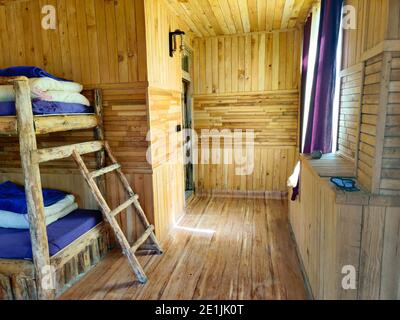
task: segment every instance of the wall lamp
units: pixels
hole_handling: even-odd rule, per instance
[[[180,51],[183,51],[185,47],[184,46],[184,38],[185,32],[182,31],[178,29],[172,32],[169,32],[169,43],[170,57],[173,57],[175,52],[177,51],[177,39],[176,39],[179,35],[181,42],[180,47]]]

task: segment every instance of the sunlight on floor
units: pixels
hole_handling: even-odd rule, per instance
[[[175,224],[174,229],[180,230],[187,231],[195,233],[212,234],[213,234],[217,231],[210,229],[192,228],[188,227],[184,227],[176,225]]]

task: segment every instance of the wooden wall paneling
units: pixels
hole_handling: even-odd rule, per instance
[[[383,239],[385,220],[385,207],[369,207],[364,209],[362,240],[361,245],[363,249],[361,252],[360,263],[359,292],[359,299],[379,299],[380,295],[381,269],[383,246]]]
[[[389,101],[389,88],[391,72],[392,54],[389,52],[384,52],[382,59],[382,67],[380,81],[376,86],[376,88],[370,87],[371,91],[373,90],[375,94],[376,93],[380,94],[379,101],[379,106],[380,106],[376,123],[376,132],[377,142],[375,146],[376,150],[374,173],[373,172],[372,190],[370,190],[374,193],[379,193],[380,185],[381,181],[382,165],[382,158],[385,142],[385,134],[387,111],[387,105]],[[365,92],[367,91],[367,88],[364,88]]]
[[[388,195],[400,195],[400,118],[399,114],[400,96],[400,53],[392,53],[391,66],[385,82],[385,87],[387,90],[387,95],[386,99],[387,103],[386,114],[384,128],[385,133],[381,133],[384,135],[384,140],[382,148],[382,167],[379,184],[381,194]]]
[[[392,207],[386,209],[384,241],[382,260],[381,286],[380,299],[400,299],[400,276],[398,271],[400,267],[400,255],[398,249],[400,242],[399,234],[400,220],[399,208]]]
[[[146,50],[145,45],[144,30],[140,23],[143,19],[144,11],[142,0],[136,0],[132,1],[124,0],[113,2],[102,0],[75,1],[57,0],[48,1],[38,0],[29,1],[4,1],[0,6],[0,14],[2,18],[2,35],[0,39],[2,51],[2,56],[0,60],[0,68],[8,67],[14,65],[35,65],[43,68],[57,76],[70,79],[84,84],[111,83],[124,83],[147,80],[146,58],[143,54]],[[48,4],[53,5],[57,8],[57,26],[55,30],[44,30],[41,26],[42,15],[41,7]],[[10,46],[10,41],[16,45]]]
[[[391,0],[384,0],[380,1],[370,0],[346,0],[344,5],[350,5],[354,7],[356,11],[356,29],[345,29],[343,33],[343,50],[342,69],[346,69],[360,62],[363,54],[383,41],[396,35],[396,31],[392,31],[396,28],[396,17],[396,4]],[[387,22],[390,21],[394,21],[388,24],[381,22]]]
[[[263,94],[250,93],[233,96],[229,94],[212,96],[208,95],[200,96],[195,96],[194,107],[194,123],[200,144],[201,140],[201,133],[203,129],[231,130],[240,129],[254,129],[255,136],[254,159],[254,172],[247,177],[236,177],[235,170],[239,167],[230,160],[230,165],[224,163],[223,154],[219,159],[219,163],[212,164],[212,152],[204,153],[199,147],[199,164],[197,172],[197,187],[199,191],[221,190],[238,191],[271,191],[286,192],[286,182],[294,167],[296,158],[298,93],[294,91],[277,91]],[[200,163],[202,158],[207,159],[208,163]],[[224,147],[224,142],[222,138],[219,143]],[[210,147],[213,140],[208,137]]]
[[[356,271],[356,275],[360,276],[360,268],[359,264],[360,258],[361,235],[363,212],[363,206],[359,205],[339,205],[337,214],[336,237],[336,249],[337,255],[335,263],[335,270],[331,270],[335,276],[334,281],[334,286],[332,293],[329,288],[327,291],[327,297],[333,299],[333,298],[347,300],[352,300],[357,299],[359,287],[358,278],[356,282],[356,289],[343,289],[342,284],[342,280],[345,275],[341,273],[344,266],[353,266]],[[329,225],[327,228],[331,228]]]
[[[194,60],[195,65],[202,61],[202,67],[195,66],[194,83],[204,80],[203,70],[206,70],[207,86],[195,86],[195,94],[249,92],[298,89],[298,78],[300,63],[300,31],[294,30],[285,32],[263,33],[256,33],[240,36],[225,36],[206,38],[206,40],[199,38],[194,39],[195,46],[200,48],[198,53],[199,59]]]
[[[359,64],[351,68],[343,70],[341,74],[340,93],[339,119],[338,136],[338,152],[344,156],[356,162],[358,158],[359,138],[360,132],[362,93],[363,89],[364,75],[363,64]]]
[[[315,165],[306,160],[302,159],[300,195],[295,203],[290,203],[290,222],[292,226],[300,254],[314,298],[321,299],[394,299],[398,298],[399,282],[398,273],[394,271],[400,260],[397,250],[399,239],[398,235],[400,211],[394,202],[386,201],[377,202],[373,195],[368,193],[356,194],[343,194],[332,186],[327,178],[322,178],[318,176]],[[341,269],[345,266],[354,266],[357,274],[356,289],[345,290],[342,286],[343,275]],[[378,204],[383,206],[374,206]]]
[[[357,176],[360,183],[366,190],[372,190],[373,186],[373,180],[375,163],[377,155],[378,154],[376,149],[379,139],[377,129],[378,117],[379,111],[383,108],[379,108],[381,91],[380,85],[381,73],[383,65],[382,55],[380,55],[367,61],[365,67],[365,72],[363,88],[362,109],[360,135]]]
[[[148,114],[148,123],[150,131],[150,147],[152,175],[150,178],[153,210],[152,219],[155,225],[157,237],[164,239],[171,227],[183,213],[184,205],[184,175],[182,143],[182,132],[177,132],[177,125],[182,125],[182,74],[181,55],[179,48],[172,59],[169,55],[169,48],[168,33],[178,28],[186,32],[185,41],[190,48],[192,45],[192,36],[188,27],[196,25],[200,30],[204,30],[199,23],[205,20],[205,17],[197,17],[196,23],[185,23],[180,15],[171,10],[171,1],[162,0],[144,1],[145,13],[146,37],[149,85],[146,93]],[[224,77],[218,78],[218,72],[213,72],[216,77],[211,76],[211,70],[218,70],[218,58],[222,65],[225,64],[224,58],[225,44],[207,40],[207,47],[203,41],[196,42],[193,47],[204,53],[202,56],[199,52],[194,52],[194,68],[203,82],[195,80],[192,84],[194,90],[199,87],[211,92],[214,86],[218,86],[221,80],[221,85],[225,86]],[[212,56],[215,64],[205,67],[205,61],[204,54]],[[167,141],[160,140],[159,131],[165,137]],[[219,48],[221,53],[217,54]]]
[[[184,205],[184,174],[181,132],[176,132],[176,126],[182,122],[181,92],[157,88],[148,88],[149,119],[151,136],[151,154],[153,173],[152,177],[154,214],[153,218],[155,224],[157,236],[162,239],[167,235],[168,231],[183,213]]]

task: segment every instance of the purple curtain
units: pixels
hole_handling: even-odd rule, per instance
[[[303,152],[309,153],[320,149],[323,153],[330,153],[332,150],[332,117],[336,77],[336,59],[341,19],[343,0],[322,0],[321,7],[321,13],[318,40],[315,71],[311,97],[311,101],[304,148]]]

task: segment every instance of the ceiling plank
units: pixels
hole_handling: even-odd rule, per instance
[[[282,18],[281,25],[281,29],[285,29],[288,28],[289,22],[293,12],[294,4],[295,0],[286,0],[285,3]]]
[[[234,34],[238,32],[237,31],[233,20],[231,11],[229,5],[228,0],[219,0],[219,4],[226,23],[230,31],[230,34]]]
[[[199,6],[203,9],[215,32],[217,35],[221,35],[224,34],[224,33],[214,13],[208,0],[195,0],[197,1]]]
[[[252,32],[251,31],[249,18],[249,14],[247,2],[246,0],[237,0],[239,7],[243,28],[244,33]]]
[[[239,10],[238,2],[234,0],[229,0],[229,5],[232,15],[235,26],[237,33],[244,33],[242,21],[240,13],[240,8]]]
[[[269,0],[268,2],[267,0],[266,17],[266,25],[265,30],[268,31],[272,31],[273,29],[274,12],[275,10],[276,0]]]
[[[216,30],[213,25],[211,20],[205,11],[197,0],[191,0],[190,3],[191,4],[193,9],[192,11],[196,13],[199,19],[202,23],[203,25],[208,31],[211,35],[216,35],[220,34],[221,30],[218,25]]]
[[[276,6],[275,4],[274,14],[273,29],[276,30],[280,29],[281,28],[281,24],[283,13],[285,2],[285,0],[276,0]]]
[[[296,0],[293,6],[292,11],[291,17],[288,26],[288,28],[294,28],[297,24],[299,21],[299,16],[300,12],[304,5],[305,1],[306,0]]]
[[[174,0],[167,0],[167,2],[170,6],[170,7],[175,13],[179,18],[186,22],[186,23],[189,27],[193,33],[200,37],[205,35],[200,32],[196,25],[194,23],[191,17],[187,15],[179,3]]]
[[[211,30],[207,27],[207,22],[205,25],[201,22],[201,18],[198,17],[197,12],[198,14],[197,10],[194,10],[193,6],[189,5],[188,3],[182,2],[181,1],[181,6],[188,16],[192,18],[193,23],[198,27],[200,31],[203,35],[208,36],[212,35],[212,34]]]
[[[258,23],[257,4],[257,0],[247,0],[248,4],[248,8],[250,24],[250,30],[251,32],[255,32],[258,31]]]
[[[218,0],[209,0],[209,2],[214,13],[216,17],[218,22],[222,29],[225,35],[226,34],[230,34],[229,28],[228,27],[223,16]]]
[[[306,19],[307,19],[308,15],[310,12],[315,0],[305,0],[304,4],[300,11],[298,20],[297,25],[300,24],[304,24]]]
[[[266,20],[266,14],[267,2],[264,0],[258,0],[257,3],[257,8],[258,22],[258,26],[257,30],[259,31],[263,31],[265,30]]]

